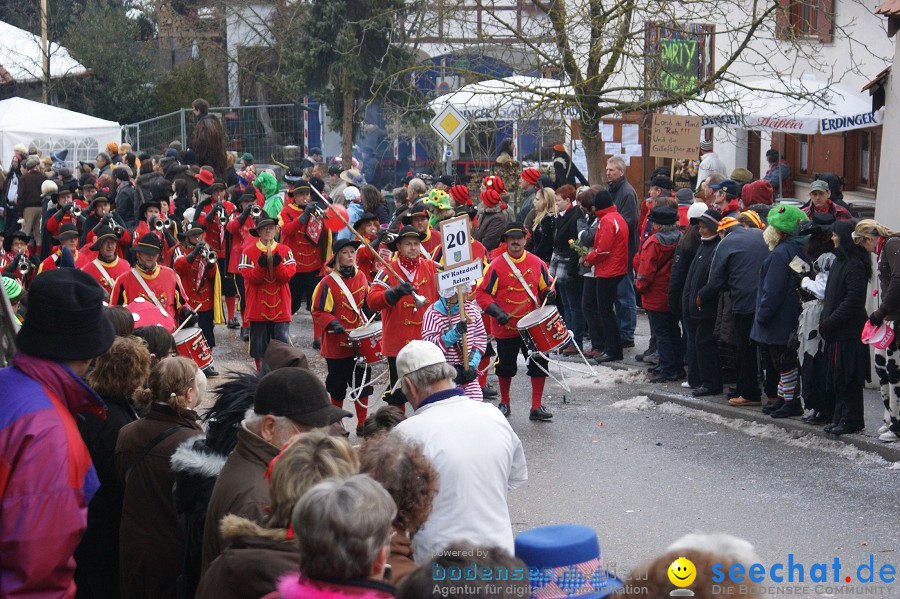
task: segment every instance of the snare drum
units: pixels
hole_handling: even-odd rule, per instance
[[[382,322],[378,321],[373,321],[368,324],[353,330],[349,332],[349,340],[359,358],[369,364],[379,363],[383,361],[384,357],[382,353]]]
[[[527,314],[518,321],[517,327],[521,335],[529,345],[539,352],[548,353],[568,343],[571,336],[555,306],[544,306]]]
[[[208,367],[213,364],[213,358],[211,350],[207,342],[204,337],[201,329],[197,327],[187,327],[177,332],[174,336],[178,354],[195,362],[201,370]]]

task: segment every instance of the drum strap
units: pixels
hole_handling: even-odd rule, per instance
[[[504,252],[503,256],[513,273],[522,285],[526,292],[537,307],[540,307],[540,303],[535,296],[531,289],[530,285],[525,280],[523,276],[515,264],[509,256],[508,252]]]
[[[340,288],[342,292],[347,298],[353,311],[364,321],[366,318],[362,313],[359,308],[352,293],[350,291],[342,279],[342,278],[335,270],[330,275],[335,281]]]
[[[134,276],[143,289],[147,295],[150,300],[159,308],[165,312],[168,313],[159,300],[156,295],[149,287],[144,280],[140,275],[136,269],[137,268],[132,268],[131,271]]]
[[[114,287],[114,281],[107,271],[102,265],[98,259],[94,259],[93,263],[109,285],[110,288]]]

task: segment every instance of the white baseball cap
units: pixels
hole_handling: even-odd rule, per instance
[[[709,207],[702,201],[694,202],[688,209],[687,215],[689,219],[694,219],[698,218],[704,214]]]
[[[443,353],[438,346],[431,342],[422,340],[413,340],[400,350],[396,359],[397,381],[393,387],[392,392],[397,391],[401,386],[401,382],[404,376],[428,366],[444,363],[446,363],[446,359]]]

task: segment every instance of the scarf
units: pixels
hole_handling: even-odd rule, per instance
[[[418,257],[414,259],[410,259],[398,254],[398,262],[402,267],[408,271],[413,272],[418,267],[419,261]]]

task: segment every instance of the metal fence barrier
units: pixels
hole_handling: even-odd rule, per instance
[[[216,114],[223,123],[226,133],[226,149],[242,154],[249,151],[259,162],[269,163],[270,155],[283,162],[285,155],[297,154],[297,146],[302,146],[303,132],[302,110],[299,105],[291,104],[234,106],[210,108],[210,113]],[[132,144],[133,150],[161,155],[173,140],[179,140],[184,148],[188,150],[195,121],[193,110],[188,108],[135,123],[122,126],[122,140]]]

